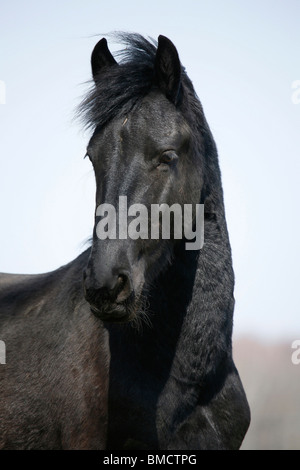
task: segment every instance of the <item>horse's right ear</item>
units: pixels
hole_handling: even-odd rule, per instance
[[[91,62],[92,72],[94,80],[95,80],[100,71],[103,67],[118,64],[114,58],[108,48],[107,41],[104,37],[95,46],[91,56]]]

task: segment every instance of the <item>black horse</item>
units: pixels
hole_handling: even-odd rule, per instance
[[[179,60],[176,48],[169,39],[160,35],[157,43],[137,35],[122,34],[126,47],[118,64],[108,49],[106,38],[99,41],[92,54],[93,88],[80,107],[86,121],[94,130],[86,152],[94,167],[97,187],[96,208],[105,203],[118,207],[119,196],[126,196],[129,204],[177,204],[204,204],[204,246],[199,250],[186,250],[186,238],[152,239],[123,237],[99,239],[96,227],[101,218],[96,210],[92,246],[70,263],[50,273],[35,275],[0,274],[0,338],[6,344],[6,364],[0,364],[0,449],[239,449],[248,427],[250,416],[247,400],[232,358],[232,329],[234,276],[224,210],[221,180],[216,147],[193,86]]]

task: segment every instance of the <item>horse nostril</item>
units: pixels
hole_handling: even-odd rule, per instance
[[[117,281],[117,285],[121,288],[123,288],[125,285],[127,281],[127,276],[123,274],[119,274],[121,275],[118,275]]]
[[[112,302],[121,303],[125,301],[130,295],[132,291],[132,286],[129,275],[123,272],[114,273],[101,278],[93,278],[84,274],[84,291],[86,300],[95,305],[100,305],[104,302]]]
[[[116,302],[118,303],[122,302],[128,298],[132,290],[130,281],[129,276],[124,273],[120,273],[118,276],[117,280],[116,297]]]

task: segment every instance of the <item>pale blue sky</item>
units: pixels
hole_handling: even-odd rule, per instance
[[[57,0],[51,1],[1,1],[0,32],[0,79],[6,83],[6,104],[0,104],[0,270],[10,272],[40,272],[52,270],[76,257],[92,232],[94,205],[94,181],[90,161],[83,159],[89,135],[73,119],[75,109],[87,88],[86,81],[90,79],[90,54],[99,37],[113,30],[135,31],[156,38],[160,33],[168,36],[177,46],[181,60],[193,82],[218,146],[236,278],[235,334],[248,333],[270,338],[285,336],[293,339],[300,338],[299,303],[300,254],[299,247],[299,175],[300,105],[292,102],[292,82],[300,79],[300,1],[242,0],[183,1],[154,0],[150,2],[134,1]]]

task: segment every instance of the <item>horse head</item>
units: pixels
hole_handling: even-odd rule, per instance
[[[202,173],[198,139],[196,148],[193,132],[183,111],[189,90],[186,83],[187,78],[179,60],[176,48],[169,39],[159,36],[157,47],[136,37],[131,57],[127,49],[127,60],[118,64],[109,50],[104,38],[95,46],[91,60],[94,88],[85,104],[94,122],[94,131],[86,152],[93,165],[96,181],[96,200],[95,223],[91,253],[84,275],[85,296],[95,314],[105,321],[128,321],[135,317],[142,308],[144,291],[172,259],[176,245],[184,236],[183,226],[184,206],[200,203]],[[162,222],[167,214],[174,222],[166,233],[162,230]]]

